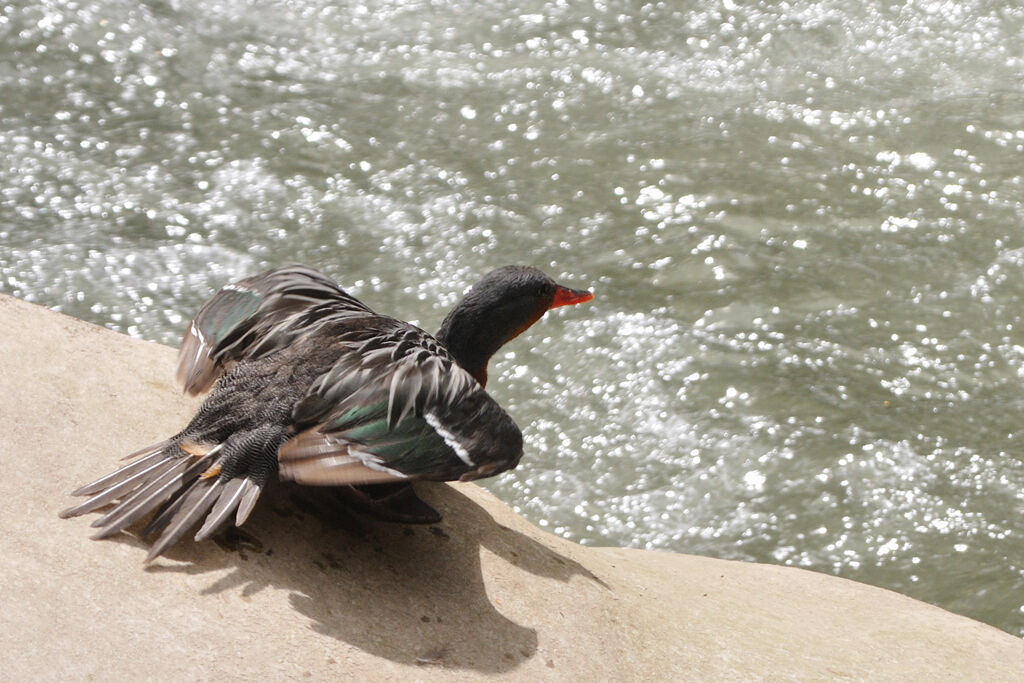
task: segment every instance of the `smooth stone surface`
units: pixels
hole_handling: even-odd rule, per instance
[[[0,614],[0,665],[7,680],[266,679],[422,680],[495,677],[522,680],[730,680],[735,679],[1024,680],[1024,641],[994,628],[882,589],[797,569],[636,550],[582,547],[538,530],[481,488],[469,484],[423,486],[420,493],[446,516],[438,526],[410,527],[369,522],[340,513],[327,491],[280,485],[269,491],[235,542],[183,544],[147,569],[143,565],[145,542],[128,535],[100,543],[88,540],[91,516],[61,521],[56,513],[72,502],[67,492],[112,470],[123,455],[180,429],[197,402],[183,397],[172,382],[173,349],[133,339],[0,295],[0,400],[3,515],[0,519],[0,580],[5,590]]]

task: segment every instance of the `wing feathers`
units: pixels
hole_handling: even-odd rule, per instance
[[[332,321],[359,316],[372,315],[372,311],[324,275],[311,268],[293,265],[276,269],[229,284],[207,301],[194,318],[184,336],[179,351],[177,377],[189,394],[197,394],[209,388],[232,364],[248,358],[257,358],[290,344],[294,339]]]
[[[290,479],[304,485],[327,486],[368,484],[401,481],[407,479],[398,473],[375,470],[357,461],[339,460],[333,461],[329,458],[321,458],[314,461],[309,460],[290,463],[287,468],[282,466],[282,478]]]
[[[422,378],[416,367],[406,364],[398,367],[392,374],[388,396],[387,426],[393,430],[397,425],[410,411],[415,405],[415,398],[418,393],[422,383]]]
[[[306,395],[296,403],[290,417],[301,432],[278,450],[281,477],[318,485],[378,482],[405,478],[458,479],[470,471],[476,473],[493,458],[497,471],[513,466],[521,454],[521,436],[511,420],[468,372],[455,363],[448,352],[423,330],[389,319],[379,318],[377,327],[341,331],[337,361],[314,381]],[[487,431],[496,428],[502,444],[487,446]]]
[[[306,485],[345,485],[374,483],[405,480],[405,476],[394,470],[372,468],[369,462],[378,459],[373,454],[356,451],[348,443],[335,441],[326,435],[313,430],[307,430],[283,445],[279,451],[279,476],[283,479],[289,479]]]

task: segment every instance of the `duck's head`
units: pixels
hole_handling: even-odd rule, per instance
[[[505,266],[490,272],[474,285],[455,308],[448,314],[436,336],[452,354],[458,363],[485,386],[487,377],[487,364],[490,358],[501,346],[521,333],[541,318],[546,311],[557,307],[585,302],[593,298],[592,292],[564,287],[538,269],[528,266]]]

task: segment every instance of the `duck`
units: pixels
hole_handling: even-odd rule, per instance
[[[513,419],[486,391],[488,362],[498,349],[533,325],[550,309],[591,301],[593,293],[561,285],[536,267],[516,265],[494,269],[473,285],[432,335],[417,326],[374,311],[326,275],[308,266],[289,264],[228,284],[204,303],[187,328],[179,348],[176,378],[189,395],[210,392],[183,430],[171,437],[131,453],[128,464],[70,494],[87,500],[59,513],[65,518],[103,511],[92,523],[96,539],[109,538],[150,517],[140,535],[156,537],[144,561],[153,561],[197,526],[195,541],[203,541],[231,524],[243,526],[272,477],[305,485],[336,487],[361,504],[355,507],[392,521],[419,522],[440,521],[440,515],[412,492],[413,481],[471,481],[516,468],[523,454],[523,434]]]

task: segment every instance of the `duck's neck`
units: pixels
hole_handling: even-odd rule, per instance
[[[479,382],[482,386],[486,386],[488,362],[493,355],[507,340],[507,336],[494,328],[478,311],[459,305],[448,314],[437,333],[436,337],[452,355],[456,362]]]

